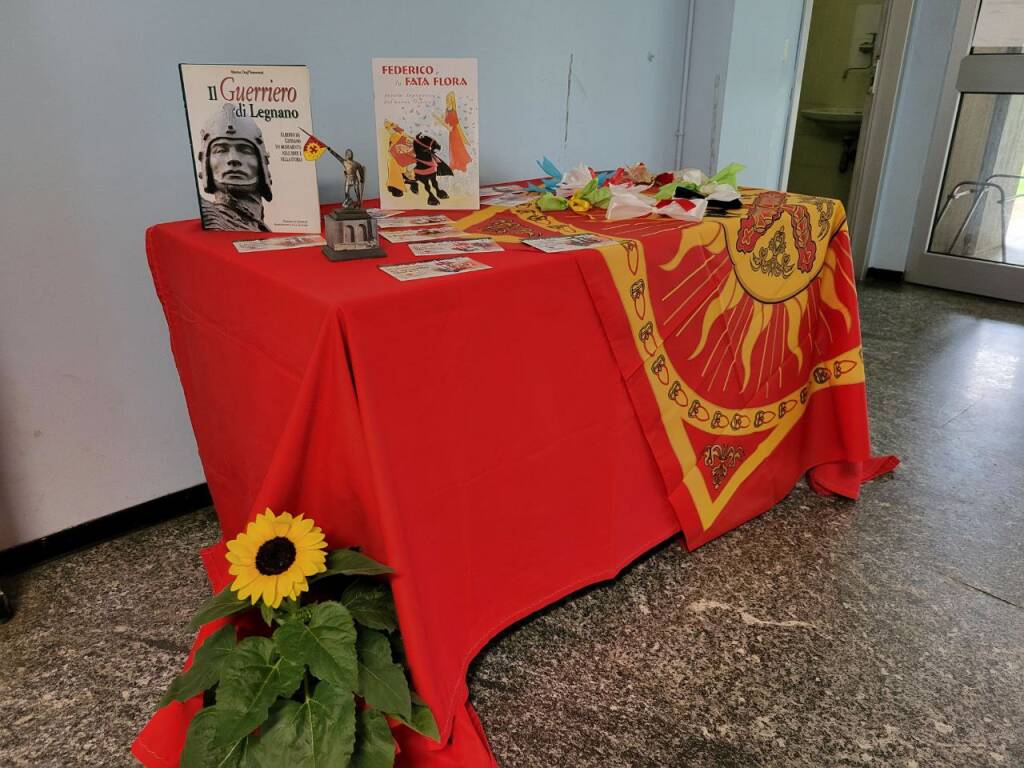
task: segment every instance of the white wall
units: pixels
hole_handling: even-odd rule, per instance
[[[308,0],[301,4],[232,0],[110,0],[89,4],[57,0],[0,3],[0,407],[0,550],[203,481],[159,306],[145,264],[143,233],[150,223],[197,216],[192,168],[176,67],[178,62],[307,63],[311,68],[316,132],[369,158],[373,152],[370,58],[375,55],[476,56],[480,59],[482,172],[484,182],[536,174],[535,160],[545,153],[562,164],[584,161],[598,168],[643,159],[656,169],[672,165],[678,117],[687,2],[662,0],[626,5],[614,0],[522,1],[513,4],[451,0],[428,2]],[[323,165],[321,199],[338,199],[340,180]],[[573,58],[571,94],[566,108],[570,54]]]
[[[739,178],[742,185],[775,189],[781,186],[782,164],[790,120],[793,91],[797,80],[796,65],[803,12],[803,0],[735,0],[731,42],[728,48],[728,66],[717,165],[722,166],[735,161],[747,166]]]
[[[948,62],[959,5],[959,0],[918,0],[913,11],[910,36],[899,87],[893,125],[884,163],[878,203],[868,251],[868,263],[872,267],[903,272],[906,266],[923,174]]]

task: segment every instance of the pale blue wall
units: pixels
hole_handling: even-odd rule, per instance
[[[901,76],[894,121],[883,169],[879,198],[868,254],[869,265],[877,268],[905,271],[923,174],[949,56],[959,5],[958,0],[918,0],[915,5],[905,63]]]
[[[803,0],[735,0],[731,42],[728,48],[728,66],[717,161],[719,166],[736,161],[747,166],[738,179],[745,186],[780,188],[783,157],[790,119],[793,90],[797,79],[796,64],[803,11]]]
[[[583,161],[602,168],[643,159],[656,169],[672,165],[679,111],[687,2],[655,0],[629,4],[613,0],[524,0],[514,3],[451,0],[426,2],[201,0],[5,0],[0,3],[0,357],[0,549],[202,481],[161,314],[146,266],[142,234],[150,223],[197,216],[195,190],[176,66],[180,61],[311,65],[315,130],[369,160],[373,153],[370,63],[372,56],[474,56],[479,58],[482,178],[487,181],[535,175],[534,160],[546,153],[563,165]],[[339,182],[329,163],[321,163],[324,201],[338,198]],[[566,109],[569,57],[573,56],[571,95]]]
[[[733,23],[734,0],[694,0],[694,15],[692,41],[688,58],[689,76],[683,126],[684,137],[680,166],[686,168],[697,168],[711,174],[716,164],[722,125],[722,107],[727,85],[730,43]]]

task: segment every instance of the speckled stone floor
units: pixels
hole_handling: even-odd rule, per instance
[[[870,484],[857,504],[818,497],[802,487],[757,520],[689,555],[673,542],[646,557],[615,581],[579,594],[501,636],[480,655],[470,674],[472,696],[502,768],[636,768],[678,766],[894,766],[908,768],[1024,765],[1024,307],[920,288],[871,283],[862,289],[862,311],[874,440],[879,451],[899,453],[904,463],[894,476]],[[128,747],[191,642],[183,627],[208,590],[195,552],[218,536],[213,511],[207,510],[50,562],[6,582],[18,613],[0,632],[0,767],[132,766]]]

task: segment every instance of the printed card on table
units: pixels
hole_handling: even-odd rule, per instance
[[[430,256],[453,255],[468,253],[478,253],[499,252],[504,250],[500,245],[490,238],[473,238],[463,240],[415,243],[409,246],[411,251],[415,256]]]
[[[547,253],[555,253],[597,248],[615,244],[619,241],[592,234],[577,234],[579,235],[526,239],[521,242]]]
[[[400,281],[406,281],[445,276],[474,271],[490,269],[489,265],[483,264],[467,257],[456,257],[456,258],[414,263],[380,266],[381,270]]]
[[[481,197],[494,196],[502,195],[506,193],[517,193],[526,191],[526,188],[518,184],[510,183],[494,184],[481,188]]]
[[[374,103],[381,207],[385,209],[427,209],[465,210],[479,208],[479,118],[476,59],[431,59],[375,58],[373,64]]]
[[[408,243],[457,238],[463,236],[462,231],[450,226],[439,226],[436,227],[406,230],[388,230],[379,232],[380,236],[392,243]]]
[[[482,203],[488,206],[495,206],[514,207],[535,200],[537,196],[533,193],[528,192],[524,190],[517,192],[506,192],[493,197],[485,197]]]
[[[326,240],[320,235],[297,235],[285,237],[234,241],[234,248],[241,253],[259,252],[307,247],[319,247],[326,244]]]
[[[379,217],[377,221],[378,229],[419,227],[439,225],[450,225],[452,220],[443,215],[421,215],[423,216],[387,217]]]

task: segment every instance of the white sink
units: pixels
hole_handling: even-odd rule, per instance
[[[801,110],[800,114],[810,120],[843,130],[858,130],[863,118],[863,109],[846,107],[815,107]]]

